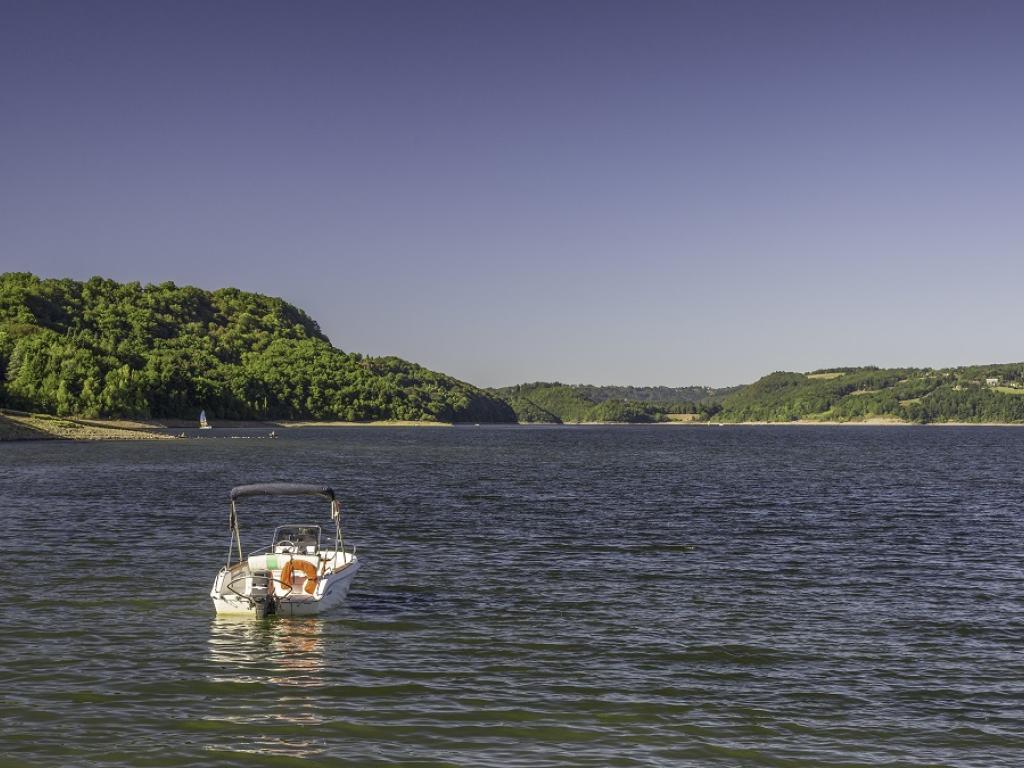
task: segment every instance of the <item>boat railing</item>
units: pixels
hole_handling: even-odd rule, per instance
[[[342,542],[341,546],[336,538],[326,537],[323,540],[323,544],[322,549],[331,549],[338,553],[350,555],[350,561],[355,559],[357,548],[356,544],[346,545]]]
[[[332,550],[350,555],[354,558],[356,554],[357,544],[339,546],[337,540],[333,538],[325,538],[321,540],[320,551],[327,550]],[[255,549],[248,554],[248,558],[265,554],[296,554],[294,553],[275,553],[272,551],[276,544],[271,544]]]
[[[286,590],[284,595],[278,596],[286,598],[290,596],[293,590],[291,585],[271,575],[263,576],[267,582],[268,593],[273,593],[272,587],[274,583],[279,584]],[[236,590],[233,586],[238,582],[247,580],[253,578],[251,574],[234,578],[224,587],[239,597],[248,600],[251,604],[254,600],[250,595],[246,595]]]

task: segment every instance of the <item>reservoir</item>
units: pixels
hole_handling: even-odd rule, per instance
[[[0,520],[4,532],[0,725],[3,764],[100,766],[291,765],[805,767],[898,766],[1017,767],[1024,752],[1023,429],[980,427],[653,426],[284,429],[271,441],[257,430],[193,430],[187,440],[140,442],[37,442],[0,444]],[[356,544],[362,567],[342,607],[327,616],[293,620],[217,620],[208,593],[228,548],[228,490],[238,484],[275,481],[330,484],[342,501],[346,542]],[[274,525],[323,521],[320,503],[270,500],[246,506],[241,541],[247,551],[269,544]]]

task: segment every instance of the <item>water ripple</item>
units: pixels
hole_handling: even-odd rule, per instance
[[[0,607],[4,640],[0,746],[4,764],[107,766],[266,765],[543,766],[1016,767],[1024,748],[1024,598],[1020,593],[1023,479],[1016,470],[1024,429],[583,428],[285,431],[277,441],[200,440],[147,444],[0,444],[0,515],[10,543],[3,558],[10,586]],[[344,607],[334,616],[304,620],[236,621],[214,618],[206,593],[226,549],[226,489],[262,478],[330,482],[342,492],[347,530],[366,563]],[[244,534],[253,548],[263,542],[283,509],[270,503],[265,513],[243,511]]]

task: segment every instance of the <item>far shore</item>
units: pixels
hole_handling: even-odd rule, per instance
[[[0,410],[0,441],[60,439],[67,440],[165,440],[185,436],[198,437],[195,421],[176,419],[106,419],[66,417]],[[1024,423],[992,422],[983,423],[965,422],[937,422],[924,424],[887,418],[876,418],[858,421],[833,421],[806,419],[781,421],[713,422],[695,420],[633,423],[621,422],[581,422],[521,424],[501,423],[501,426],[651,426],[696,427],[764,426],[889,427],[1024,427]],[[280,429],[384,427],[452,427],[457,425],[447,422],[415,421],[406,420],[355,422],[351,421],[267,420],[253,421],[217,420],[210,431],[201,434],[212,438],[220,430],[234,430],[247,429],[269,431]],[[182,434],[173,434],[178,430],[183,430]],[[472,426],[469,422],[460,426]]]

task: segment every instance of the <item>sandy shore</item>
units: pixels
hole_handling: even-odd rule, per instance
[[[57,417],[37,414],[17,414],[6,412],[0,415],[0,441],[54,439],[83,440],[138,440],[173,439],[173,436],[147,428],[140,429],[134,426],[126,426],[132,422],[114,421],[108,422]]]
[[[803,420],[770,422],[766,421],[730,422],[699,422],[695,424],[710,426],[824,426],[847,427],[882,426],[923,427],[1024,427],[1024,423],[998,422],[937,422],[921,423],[892,419],[872,419],[861,421],[831,421]],[[694,421],[686,424],[694,425]]]
[[[445,422],[437,422],[398,420],[387,420],[363,422],[342,421],[284,420],[227,420],[215,419],[210,421],[213,429],[278,429],[312,427],[393,427],[424,426],[428,427],[453,426]],[[149,419],[137,421],[120,421],[119,424],[125,427],[147,429],[161,428],[172,429],[194,429],[198,427],[196,420],[169,419]],[[108,422],[94,422],[98,424]]]
[[[320,427],[452,427],[451,423],[443,422],[396,420],[390,421],[355,422],[345,421],[286,421],[276,422],[276,426],[287,428]]]
[[[218,420],[211,424],[214,431],[218,429],[255,429],[266,430],[314,427],[442,427],[453,425],[445,422],[393,421],[352,422],[348,421],[248,421]],[[192,429],[197,427],[197,423],[174,419],[148,420],[143,425],[147,428]]]
[[[776,422],[764,421],[724,422],[693,421],[683,422],[657,422],[657,425],[676,427],[720,427],[743,426],[767,426],[771,427],[786,426],[834,426],[838,427],[855,426],[921,426],[910,422],[894,421],[878,421],[846,422],[798,420],[796,421],[780,421]]]

